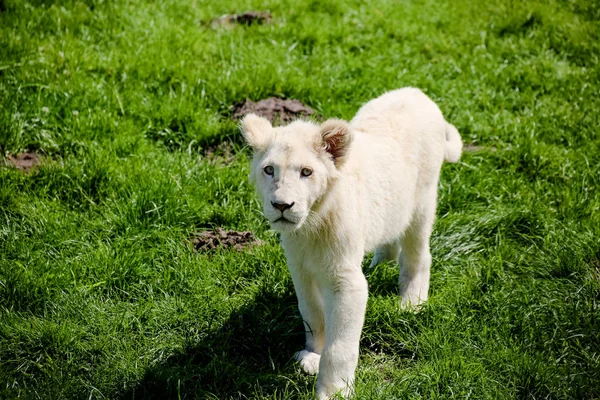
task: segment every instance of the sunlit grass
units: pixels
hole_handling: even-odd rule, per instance
[[[400,86],[419,86],[435,100],[469,145],[460,163],[443,167],[437,220],[432,240],[433,266],[430,300],[418,315],[401,310],[396,297],[397,267],[387,263],[367,272],[371,291],[357,376],[358,398],[595,398],[600,396],[600,139],[598,135],[600,100],[600,13],[592,3],[581,0],[540,2],[401,1],[217,2],[198,1],[0,0],[0,149],[4,155],[33,150],[43,156],[43,165],[28,174],[0,165],[0,398],[310,398],[315,380],[302,374],[291,357],[303,344],[302,326],[287,268],[275,234],[268,229],[247,178],[249,154],[230,115],[233,103],[273,96],[296,98],[311,106],[322,117],[351,118],[364,101]],[[195,253],[188,240],[196,231],[218,227],[253,231],[265,244],[242,252],[223,250]],[[274,21],[268,25],[212,27],[213,17],[249,10],[270,10]],[[231,143],[234,157],[207,156],[205,150],[225,141]]]

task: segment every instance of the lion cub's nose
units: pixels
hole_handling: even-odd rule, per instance
[[[294,202],[290,203],[292,204],[285,203],[281,203],[271,202],[272,206],[282,212],[286,210],[291,208],[296,203]]]

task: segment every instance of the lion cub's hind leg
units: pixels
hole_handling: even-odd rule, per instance
[[[433,188],[428,196],[422,204],[410,225],[404,234],[401,241],[402,245],[402,251],[400,257],[400,267],[399,286],[402,305],[409,307],[417,307],[427,300],[430,281],[430,272],[432,260],[430,250],[430,235],[431,235],[436,212],[437,192],[436,188]]]

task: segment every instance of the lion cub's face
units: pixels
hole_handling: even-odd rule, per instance
[[[331,181],[337,177],[338,169],[342,164],[352,137],[347,124],[339,120],[329,120],[320,126],[310,122],[296,121],[287,126],[275,128],[265,119],[250,113],[242,122],[242,132],[247,142],[255,150],[251,168],[250,179],[254,184],[263,204],[264,214],[274,229],[281,232],[294,231],[304,226],[306,222],[311,220],[311,213],[325,193]]]

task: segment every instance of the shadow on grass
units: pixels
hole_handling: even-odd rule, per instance
[[[288,288],[284,294],[277,294],[268,289],[259,294],[254,302],[233,313],[221,328],[208,334],[204,340],[192,344],[184,350],[169,357],[166,361],[147,370],[143,378],[136,387],[122,395],[123,399],[239,398],[246,398],[257,391],[265,395],[280,391],[289,384],[289,376],[294,374],[297,369],[292,358],[294,353],[300,350],[304,344],[304,335],[302,322],[298,312],[296,298],[292,289]],[[307,392],[311,390],[312,380],[302,379],[295,384],[306,385]]]
[[[369,287],[369,296],[398,296],[399,292],[399,285],[398,281],[400,268],[399,264],[394,262],[384,262],[372,268],[367,263],[363,263],[363,272],[367,279]]]
[[[171,356],[164,362],[149,368],[135,388],[123,394],[121,399],[133,399],[250,398],[258,394],[269,397],[274,394],[283,398],[305,397],[312,389],[314,378],[302,374],[293,358],[293,354],[304,347],[304,329],[292,286],[284,288],[264,288],[253,302],[232,313],[229,318],[220,328],[210,332],[203,340],[191,344],[180,352]],[[397,265],[390,263],[384,265],[371,278],[377,286],[384,286],[380,292],[397,294]],[[392,334],[383,327],[376,327],[377,335],[366,334],[360,342],[365,351],[378,353],[383,350],[371,342],[382,340],[378,335]],[[385,349],[414,359],[416,354],[393,340]],[[366,326],[367,333],[374,329]],[[374,321],[366,321],[369,326]]]

